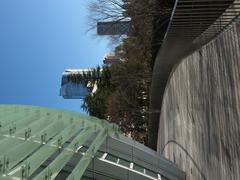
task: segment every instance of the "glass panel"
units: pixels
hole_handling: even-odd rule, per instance
[[[30,170],[28,174],[29,176],[40,167],[42,163],[48,159],[53,153],[57,151],[57,146],[51,146],[55,143],[58,142],[59,139],[62,138],[61,144],[65,143],[68,140],[74,135],[74,131],[72,131],[72,127],[75,125],[67,127],[59,134],[60,135],[54,137],[52,140],[42,147],[23,162],[19,164],[17,168],[14,169],[17,169],[22,166],[25,166],[26,164],[30,164]],[[17,174],[18,172],[19,177],[21,177],[21,174],[18,170]],[[47,140],[50,139],[51,136],[49,136]],[[59,131],[60,130],[56,131],[59,132]],[[57,133],[52,133],[55,134]]]
[[[0,105],[0,154],[4,161],[3,167],[4,169],[4,173],[7,173],[9,177],[27,178],[38,174],[37,178],[47,175],[52,178],[57,176],[57,175],[71,158],[77,148],[81,145],[93,134],[99,132],[89,148],[84,147],[79,150],[86,153],[80,160],[76,167],[73,171],[72,176],[81,177],[87,167],[94,156],[102,158],[103,152],[98,152],[98,150],[104,141],[107,135],[117,132],[118,128],[115,124],[110,124],[104,120],[100,120],[94,117],[85,116],[77,113],[73,113],[57,110],[39,107],[12,105]],[[39,167],[51,157],[52,162],[44,169]],[[5,178],[0,175],[0,179]]]
[[[103,156],[104,152],[102,152],[98,151],[95,155],[95,157],[100,158]]]
[[[87,153],[86,152],[88,148],[84,146],[80,148],[79,152],[83,153]]]
[[[108,154],[105,159],[112,162],[117,163],[118,157],[114,156],[110,154]]]
[[[84,173],[86,169],[91,161],[93,157],[100,147],[105,140],[105,139],[107,135],[106,133],[107,133],[106,129],[102,129],[94,140],[91,145],[88,149],[86,153],[81,159],[67,179],[68,180],[76,179],[80,179]]]
[[[133,165],[133,169],[142,173],[144,172],[144,168],[142,166],[135,164]]]
[[[67,151],[66,149],[59,154],[53,161],[53,162],[48,165],[48,167],[43,170],[39,175],[34,178],[34,180],[43,180],[46,174],[51,174],[51,179],[54,179],[58,174],[61,170],[71,158],[75,152],[76,151],[69,151],[69,149],[73,149],[76,147],[76,143],[78,143],[78,145],[82,144],[90,137],[93,132],[92,128],[81,132],[80,133],[69,145],[67,148]]]
[[[130,167],[130,162],[126,160],[120,159],[119,164],[125,166],[126,167]]]
[[[147,169],[145,169],[146,174],[152,177],[157,178],[158,177],[157,173]]]

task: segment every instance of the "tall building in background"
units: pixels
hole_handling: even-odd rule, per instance
[[[111,22],[98,22],[97,25],[97,34],[100,35],[128,35],[130,33],[131,27],[131,22],[129,21],[123,21],[115,22],[117,21],[113,21]]]
[[[111,53],[106,53],[104,57],[103,62],[105,65],[111,65],[116,63],[120,61],[120,57],[118,56],[113,52]]]
[[[64,71],[62,75],[62,79],[60,92],[60,96],[61,96],[65,99],[82,99],[86,97],[89,93],[91,93],[89,89],[84,85],[82,84],[78,84],[73,82],[69,80],[69,76],[75,73],[82,73],[90,70],[88,69],[68,69]]]
[[[126,54],[126,52],[123,47],[123,44],[119,44],[115,49],[113,52],[107,53],[105,55],[103,59],[103,63],[106,65],[111,65],[117,63],[121,61],[124,61]]]

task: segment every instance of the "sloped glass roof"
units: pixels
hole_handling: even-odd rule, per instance
[[[67,178],[68,179],[80,179],[88,166],[107,136],[118,133],[119,129],[117,125],[108,123],[105,121],[93,117],[85,116],[79,114],[39,107],[14,105],[0,105],[0,179],[29,179],[30,176],[33,179],[54,179],[68,162],[76,152],[77,153],[84,143],[89,138],[94,136],[94,139],[78,163]],[[55,156],[53,161],[44,169],[42,171],[38,172],[41,165],[52,156]]]

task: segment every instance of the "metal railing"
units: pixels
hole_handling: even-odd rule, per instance
[[[232,22],[238,19],[240,11],[240,0],[176,0],[165,36],[161,47],[156,58],[152,78],[150,101],[150,111],[155,113],[150,113],[148,141],[151,148],[156,149],[160,114],[163,98],[168,81],[176,68],[181,61],[183,59],[212,40],[228,27],[232,24]]]
[[[182,42],[191,49],[191,46],[200,47],[215,37],[234,21],[239,16],[240,10],[240,0],[180,0],[176,0],[170,20],[170,21],[163,43],[168,44],[182,44]],[[182,54],[182,56],[186,56],[187,52]],[[182,48],[179,46],[175,46],[173,47]]]

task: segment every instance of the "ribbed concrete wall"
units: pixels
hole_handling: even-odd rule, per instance
[[[205,179],[212,180],[240,180],[240,24],[233,24],[233,26],[224,32],[217,38],[190,56],[184,59],[174,72],[167,86],[164,97],[159,127],[158,151],[163,151],[164,156],[175,162],[182,169],[187,172],[187,180]]]

